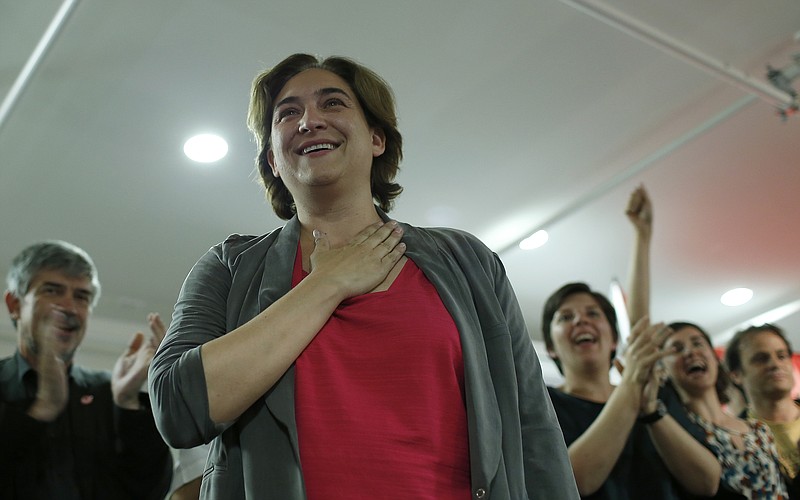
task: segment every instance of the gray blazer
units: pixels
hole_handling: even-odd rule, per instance
[[[294,411],[294,367],[232,424],[218,425],[211,421],[199,346],[249,321],[289,290],[299,238],[299,223],[295,217],[283,227],[259,237],[234,235],[209,250],[191,270],[182,288],[167,335],[150,367],[150,391],[157,425],[168,443],[176,448],[191,447],[213,440],[203,480],[202,498],[300,500],[305,498]],[[460,332],[464,364],[473,498],[499,500],[579,498],[564,441],[516,298],[499,258],[472,235],[451,229],[422,229],[403,224],[407,254],[432,282]]]

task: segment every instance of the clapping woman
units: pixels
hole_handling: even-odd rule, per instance
[[[564,434],[580,494],[583,498],[617,500],[659,499],[679,499],[686,492],[698,495],[713,495],[717,490],[720,468],[713,455],[696,441],[661,407],[655,404],[659,383],[654,367],[665,354],[660,348],[672,331],[661,323],[650,325],[647,317],[640,317],[649,306],[647,294],[639,294],[631,303],[631,317],[635,322],[625,354],[625,365],[620,383],[615,387],[608,376],[620,342],[615,310],[607,298],[582,283],[569,283],[551,295],[544,308],[542,325],[549,356],[555,360],[564,377],[563,386],[548,388]],[[632,193],[628,211],[637,233],[632,277],[644,280],[648,275],[635,271],[647,268],[647,254],[652,221],[649,201],[642,187]],[[640,283],[633,286],[638,290],[648,289]]]
[[[700,440],[715,454],[721,465],[721,486],[716,498],[723,499],[733,498],[769,500],[779,500],[788,498],[779,467],[777,452],[772,434],[766,424],[755,419],[741,419],[723,410],[728,379],[712,347],[710,336],[696,324],[682,322],[669,325],[675,331],[666,341],[664,350],[670,353],[663,361],[668,376],[684,405],[688,414],[690,422],[702,429]]]

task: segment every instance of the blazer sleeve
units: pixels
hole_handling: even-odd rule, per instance
[[[215,424],[210,418],[206,384],[200,351],[200,345],[226,334],[226,315],[228,294],[231,286],[231,272],[222,254],[222,245],[217,245],[209,250],[192,268],[181,288],[169,329],[151,364],[149,372],[149,390],[156,425],[168,444],[176,448],[190,448],[209,442],[226,427]]]

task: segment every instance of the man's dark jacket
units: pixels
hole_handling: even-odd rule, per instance
[[[54,422],[46,423],[35,420],[26,414],[36,393],[36,374],[18,353],[0,361],[0,498],[33,500],[46,499],[161,500],[166,493],[171,479],[171,454],[155,428],[147,396],[141,395],[142,410],[123,410],[114,404],[109,373],[72,365],[69,372],[69,400],[66,408]]]

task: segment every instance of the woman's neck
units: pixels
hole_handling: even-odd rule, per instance
[[[298,207],[298,219],[300,223],[300,242],[303,259],[303,269],[310,271],[310,256],[316,245],[314,235],[315,230],[320,231],[327,238],[331,248],[338,248],[347,244],[359,233],[370,225],[381,221],[381,217],[376,210],[374,205],[370,204],[361,206],[346,204],[322,210],[311,210]]]
[[[714,388],[699,395],[693,395],[682,393],[681,398],[685,406],[706,421],[719,425],[723,425],[727,417],[724,411]]]
[[[377,222],[381,222],[381,218],[371,203],[368,207],[357,208],[353,207],[343,207],[337,210],[332,210],[322,213],[298,212],[298,218],[300,222],[302,232],[311,236],[314,230],[319,230],[328,237],[332,248],[340,247],[346,244],[366,227]]]
[[[561,391],[571,395],[599,403],[603,403],[607,401],[614,389],[609,379],[607,371],[603,373],[573,373],[567,372],[565,375],[565,382],[560,388]]]
[[[381,220],[377,212],[370,192],[362,193],[352,193],[348,196],[338,196],[331,194],[334,188],[325,189],[318,189],[314,193],[296,197],[296,208],[301,227],[310,231],[317,229],[326,233],[332,238],[331,242],[332,246],[336,246],[336,239],[341,238],[340,244],[346,243],[366,226]]]

